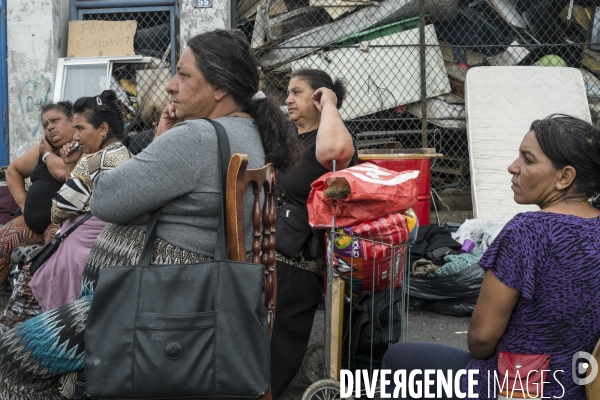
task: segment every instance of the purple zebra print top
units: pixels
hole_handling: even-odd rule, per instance
[[[543,394],[545,398],[559,398],[571,400],[585,399],[585,386],[575,385],[572,376],[572,357],[578,351],[592,352],[600,335],[600,297],[584,313],[580,320],[576,321],[577,317],[593,298],[600,284],[600,217],[588,219],[570,215],[541,212],[529,212],[519,214],[509,221],[485,253],[479,263],[483,269],[490,268],[498,279],[510,287],[521,291],[521,296],[514,308],[509,322],[492,356],[486,359],[472,359],[466,368],[479,370],[477,391],[481,398],[494,398],[493,371],[497,370],[498,351],[504,350],[516,353],[533,354],[548,353],[571,325],[575,324],[551,353],[551,363]],[[488,396],[488,370],[490,375]]]

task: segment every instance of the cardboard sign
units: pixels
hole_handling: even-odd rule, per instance
[[[69,34],[67,56],[72,57],[124,56],[127,55],[135,55],[133,44],[134,42],[134,37],[137,27],[137,21],[97,21],[89,20],[87,21],[73,21],[69,22]]]

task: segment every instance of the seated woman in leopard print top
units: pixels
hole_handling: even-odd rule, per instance
[[[52,201],[51,217],[53,223],[62,223],[61,232],[65,232],[85,218],[84,222],[70,235],[61,244],[53,255],[39,267],[32,278],[27,264],[22,270],[5,311],[0,318],[0,333],[6,332],[17,324],[41,313],[77,299],[80,293],[83,270],[92,247],[106,223],[94,216],[90,216],[89,204],[93,186],[92,180],[104,170],[111,169],[130,159],[132,155],[121,142],[127,136],[123,127],[124,117],[113,91],[105,91],[98,96],[80,98],[73,106],[73,125],[75,130],[72,142],[65,144],[61,150],[61,157],[71,173]],[[71,148],[77,142],[80,147],[71,153]]]

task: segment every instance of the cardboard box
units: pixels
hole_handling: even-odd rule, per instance
[[[86,21],[69,21],[69,27],[68,46],[67,53],[68,57],[84,57],[119,56],[135,55],[134,48],[134,38],[137,28],[137,21],[101,21],[90,20]]]

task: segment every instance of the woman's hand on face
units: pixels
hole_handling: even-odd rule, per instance
[[[39,148],[39,152],[41,156],[49,152],[54,152],[54,150],[50,145],[45,137],[44,137],[40,143]]]
[[[171,128],[178,123],[182,121],[176,115],[176,111],[175,107],[172,103],[167,105],[163,111],[155,134],[155,138],[159,136]]]
[[[311,97],[314,101],[315,106],[321,113],[326,103],[331,103],[335,107],[337,104],[337,97],[335,93],[330,89],[322,87],[316,90]]]
[[[73,153],[69,154],[72,148],[77,142],[73,141],[64,145],[60,151],[60,155],[63,160],[64,164],[76,164],[83,155],[81,148],[77,149]]]

